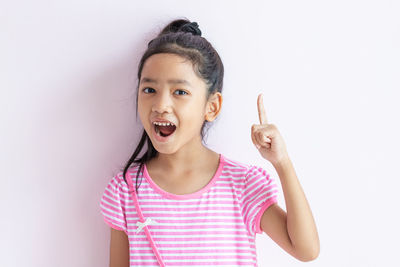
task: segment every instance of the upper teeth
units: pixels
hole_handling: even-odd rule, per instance
[[[167,122],[168,123],[157,122],[153,122],[153,124],[163,126],[174,126],[174,124]]]

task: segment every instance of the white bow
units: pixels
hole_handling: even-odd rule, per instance
[[[138,227],[136,233],[138,233],[142,230],[144,226],[153,224],[153,225],[158,223],[156,221],[151,219],[152,218],[147,218],[145,222],[144,223],[140,222],[141,221],[136,222],[136,224]]]

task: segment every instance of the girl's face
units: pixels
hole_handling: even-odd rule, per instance
[[[200,132],[207,110],[206,99],[206,85],[204,81],[195,74],[192,63],[184,58],[171,53],[159,53],[149,57],[145,62],[142,70],[138,93],[138,110],[140,118],[144,128],[151,140],[153,145],[158,152],[168,154],[174,153],[187,144],[186,148],[190,149],[201,144],[201,137]],[[175,131],[170,135],[166,141],[159,141],[156,137],[154,122],[160,119],[168,120],[173,123],[176,127]]]

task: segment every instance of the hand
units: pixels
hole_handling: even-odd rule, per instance
[[[269,161],[273,164],[277,163],[289,157],[288,155],[284,141],[277,128],[274,124],[268,124],[265,110],[264,108],[262,94],[259,94],[257,101],[260,124],[253,124],[251,130],[251,137],[254,144],[257,148],[263,157]]]

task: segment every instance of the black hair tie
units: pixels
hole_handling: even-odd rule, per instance
[[[194,35],[201,36],[202,33],[197,22],[191,22],[183,25],[179,28],[178,29],[176,28],[170,31],[173,32],[186,32],[191,33]],[[148,47],[150,47],[151,43],[157,38],[154,38],[154,39],[148,42]]]
[[[195,35],[201,36],[202,33],[197,22],[192,22],[190,23],[184,24],[180,29],[180,31],[189,32]]]

